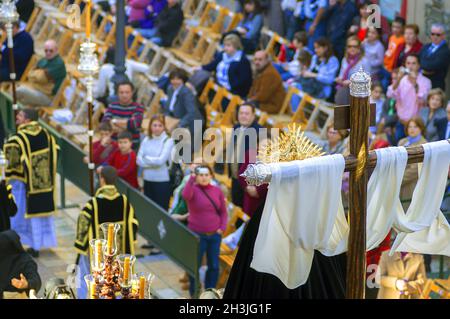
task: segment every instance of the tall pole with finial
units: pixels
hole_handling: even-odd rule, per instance
[[[14,56],[13,29],[13,24],[19,20],[19,14],[17,13],[14,1],[8,0],[3,0],[0,6],[0,22],[5,24],[7,35],[7,44],[9,52],[9,67],[12,90],[13,103],[12,105],[14,116],[14,122],[18,111],[17,97],[16,92],[16,77]]]
[[[88,129],[89,151],[89,161],[88,165],[90,185],[90,195],[94,197],[94,183],[95,165],[93,159],[93,139],[94,133],[92,120],[93,114],[93,85],[94,75],[99,71],[99,65],[96,53],[96,44],[91,41],[91,0],[88,0],[86,10],[87,10],[86,19],[86,42],[81,44],[80,53],[80,59],[78,67],[79,71],[86,76],[86,81],[88,113]]]

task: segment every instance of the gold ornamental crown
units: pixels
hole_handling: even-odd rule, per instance
[[[266,146],[264,146],[259,150],[258,159],[265,164],[281,162],[286,162],[300,160],[324,155],[322,148],[312,142],[303,132],[300,125],[295,124],[297,123],[293,123],[288,126],[287,131],[282,131],[280,135],[273,140],[269,141]]]

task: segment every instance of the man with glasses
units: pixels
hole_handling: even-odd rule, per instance
[[[432,82],[432,88],[442,88],[445,92],[445,80],[450,62],[450,52],[446,38],[444,25],[440,24],[433,24],[431,30],[431,42],[423,47],[420,54],[420,63],[423,70],[423,74],[429,78]]]
[[[17,89],[17,96],[19,103],[31,106],[50,106],[52,99],[56,94],[66,76],[66,70],[64,62],[58,52],[58,48],[56,42],[53,40],[47,40],[44,45],[45,57],[38,61],[37,65],[28,73],[26,82],[20,85]]]

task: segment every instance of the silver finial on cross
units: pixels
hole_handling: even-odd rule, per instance
[[[350,95],[354,97],[358,97],[363,98],[370,96],[371,90],[371,79],[370,75],[363,70],[362,65],[359,70],[350,77]]]

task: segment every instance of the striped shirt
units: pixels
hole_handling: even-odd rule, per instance
[[[127,119],[127,129],[133,136],[133,149],[137,149],[139,145],[140,137],[140,131],[143,118],[144,110],[143,106],[135,102],[133,102],[125,107],[118,102],[112,102],[108,107],[106,111],[102,120],[103,122],[112,120],[113,119]],[[112,139],[116,141],[117,139],[117,134],[113,134]]]

